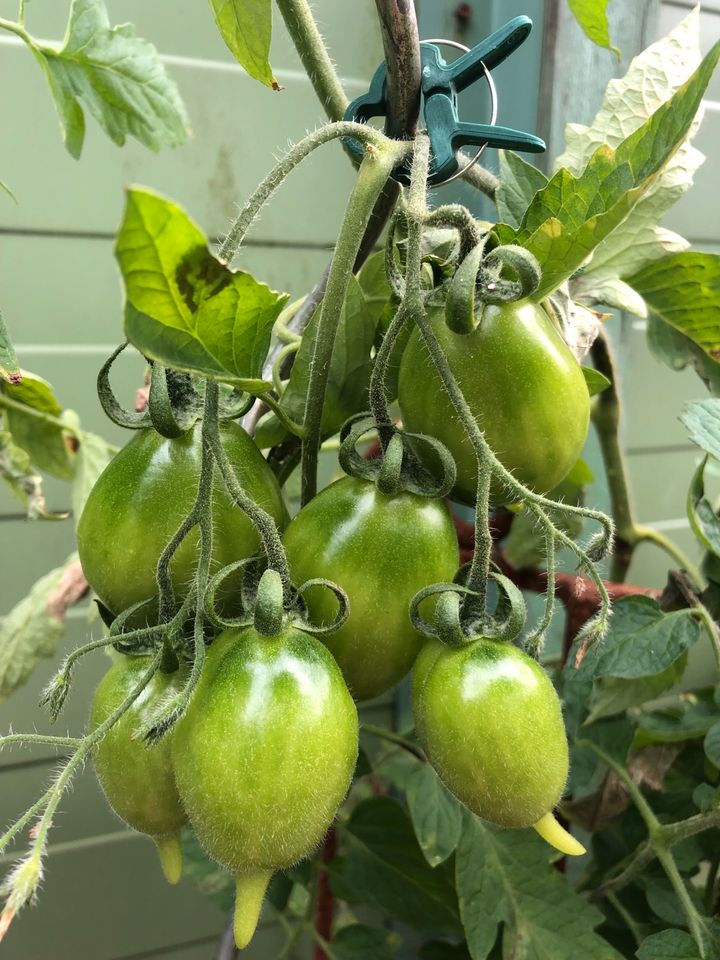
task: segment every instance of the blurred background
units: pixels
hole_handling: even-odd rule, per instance
[[[90,120],[81,161],[65,152],[45,79],[28,51],[7,33],[0,36],[0,82],[3,122],[2,178],[12,187],[18,203],[0,194],[0,300],[22,365],[50,380],[62,405],[76,410],[84,427],[119,445],[128,438],[104,418],[95,394],[96,371],[122,337],[122,303],[112,246],[127,182],[150,186],[178,201],[211,237],[221,236],[233,214],[285,147],[325,119],[281,22],[276,22],[271,60],[284,91],[274,94],[246,77],[218,36],[208,4],[174,0],[109,0],[112,23],[130,22],[157,46],[185,101],[194,135],[187,145],[153,154],[133,141],[118,150]],[[6,960],[142,960],[211,960],[226,922],[225,913],[185,879],[176,890],[164,883],[151,842],[125,829],[106,806],[89,766],[63,805],[53,831],[41,904],[23,914],[1,946]],[[536,28],[522,49],[494,74],[500,95],[499,122],[545,135],[552,155],[560,152],[565,121],[590,121],[609,77],[623,74],[632,55],[672,27],[692,6],[680,0],[616,0],[610,4],[611,34],[622,49],[622,60],[589,44],[568,13],[565,0],[481,0],[460,4],[446,0],[419,0],[420,36],[456,39],[471,46],[513,15],[528,13]],[[619,359],[625,408],[623,434],[639,520],[661,529],[695,557],[697,552],[685,518],[685,493],[697,454],[677,419],[683,403],[702,394],[694,372],[673,373],[649,355],[642,320],[614,317],[609,323]],[[326,266],[354,173],[339,147],[332,144],[295,172],[254,228],[236,264],[295,299],[307,291]],[[42,573],[62,563],[73,550],[73,523],[30,523],[5,488],[0,489],[0,613],[12,608]],[[317,0],[313,8],[351,98],[364,91],[383,54],[372,0]],[[667,225],[692,240],[698,249],[720,252],[720,222],[712,199],[720,147],[720,74],[708,93],[707,116],[695,145],[712,159],[698,173],[695,187],[674,209]],[[28,684],[0,705],[0,731],[32,729],[43,720],[35,704],[61,654],[99,633],[84,604],[70,610],[63,650],[36,670]],[[0,754],[0,822],[18,816],[51,775],[56,757],[43,747]],[[81,730],[93,688],[108,665],[99,654],[81,666],[58,732]],[[27,26],[36,37],[61,38],[70,2],[30,0]],[[662,587],[668,562],[661,552],[649,545],[639,547],[628,580],[639,585]],[[142,361],[124,354],[116,366],[115,387],[130,406],[143,377]],[[281,939],[267,910],[262,931],[244,957],[275,958]],[[701,36],[706,49],[720,36],[720,0],[703,4]],[[468,188],[453,186],[438,190],[436,203],[462,199],[480,215],[489,215]],[[47,481],[45,490],[50,510],[68,510],[66,483]],[[388,697],[365,708],[368,719],[389,721],[398,705]],[[462,108],[467,119],[483,119],[483,101],[465,99]],[[606,509],[603,483],[597,480],[587,500]],[[586,455],[598,478],[603,474],[593,437]],[[711,669],[706,650],[693,650],[697,671]],[[16,0],[0,0],[0,16],[16,17]],[[4,871],[14,853],[0,859]]]

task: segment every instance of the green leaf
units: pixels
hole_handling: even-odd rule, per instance
[[[587,385],[589,393],[591,397],[596,395],[608,388],[611,384],[610,379],[600,372],[592,368],[582,366],[581,369]]]
[[[644,712],[640,715],[638,732],[636,736],[635,746],[639,748],[651,743],[673,743],[703,738],[719,719],[718,710],[706,702],[679,701],[676,705],[664,709]]]
[[[663,672],[698,640],[701,628],[689,609],[665,614],[654,599],[644,596],[633,596],[615,601],[609,631],[602,644],[590,648],[577,671],[582,678],[593,679],[604,677],[631,679],[654,676]]]
[[[703,745],[706,757],[716,766],[720,768],[720,720],[707,731]]]
[[[346,826],[347,855],[334,861],[331,867],[331,880],[334,888],[338,882],[343,890],[339,895],[354,902],[367,903],[385,911],[392,917],[415,929],[456,934],[461,931],[451,873],[444,864],[431,869],[419,848],[408,816],[398,802],[386,797],[366,799],[358,804]]]
[[[420,847],[429,864],[434,867],[443,862],[453,853],[459,840],[462,828],[462,809],[453,796],[447,791],[430,764],[422,763],[416,766],[408,778],[406,786],[406,797],[413,826]]]
[[[56,568],[38,580],[27,595],[0,620],[0,701],[5,699],[27,680],[40,659],[53,656],[64,631],[64,620],[49,609],[48,605],[67,567],[77,561],[77,555],[71,555],[63,566]]]
[[[636,954],[638,960],[700,960],[700,955],[693,939],[688,933],[680,930],[670,929],[650,936],[644,939]]]
[[[550,865],[551,849],[530,830],[505,830],[468,815],[456,856],[456,879],[461,915],[472,960],[485,960],[496,940],[498,926],[502,923],[503,956],[521,960],[619,960],[619,954],[593,930],[603,919],[600,912],[575,893],[565,878]]]
[[[78,451],[72,490],[72,500],[73,514],[76,527],[79,522],[85,503],[96,481],[111,459],[113,449],[101,436],[83,431]]]
[[[505,225],[498,226],[495,231],[501,243],[518,243],[528,249],[538,258],[544,279],[533,297],[538,300],[548,295],[579,268],[598,244],[620,224],[651,185],[687,135],[720,54],[718,42],[691,78],[641,126],[614,149],[607,145],[599,147],[591,157],[583,173],[577,176],[562,168],[534,198],[518,230]]]
[[[250,76],[276,91],[281,89],[273,74],[269,61],[272,32],[272,0],[210,0],[213,16],[224,41],[236,59]]]
[[[588,38],[597,45],[611,50],[619,57],[621,52],[611,44],[607,14],[608,0],[568,0],[568,6]]]
[[[0,379],[8,382],[12,384],[17,384],[21,378],[21,373],[19,369],[16,355],[1,311],[0,312]]]
[[[671,206],[678,201],[693,182],[693,175],[705,157],[689,143],[699,127],[699,117],[689,131],[687,138],[628,216],[594,251],[589,266],[572,283],[574,297],[588,303],[603,303],[644,316],[641,299],[636,295],[635,299],[621,286],[616,286],[619,280],[638,271],[648,263],[663,256],[688,248],[688,241],[658,225]],[[633,132],[687,80],[700,63],[699,12],[695,9],[667,35],[649,47],[633,60],[625,76],[609,82],[601,107],[591,125],[569,124],[566,128],[567,150],[556,162],[557,168],[564,167],[579,176],[597,146],[607,143],[614,147]]]
[[[688,431],[688,435],[693,442],[708,454],[720,461],[720,399],[711,398],[703,401],[692,401],[685,404],[680,419]]]
[[[372,367],[371,353],[375,338],[377,323],[375,312],[369,309],[361,286],[356,278],[351,277],[339,324],[331,361],[323,414],[322,428],[323,436],[329,436],[337,432],[347,418],[367,408],[368,402],[367,394]],[[319,309],[309,323],[294,361],[289,381],[281,399],[281,406],[295,422],[302,422],[311,361],[319,317]]]
[[[188,826],[182,829],[183,859],[183,874],[200,892],[206,896],[221,910],[225,913],[229,912],[235,904],[235,881],[227,871],[207,856],[197,839],[192,829]]]
[[[34,415],[32,411],[49,416],[59,421],[70,415],[70,411],[64,411],[56,398],[51,385],[41,377],[22,370],[22,380],[16,384],[0,383],[0,391],[11,400],[28,408],[28,413],[15,407],[4,407],[5,422],[15,444],[27,452],[33,465],[37,468],[63,480],[71,480],[74,475],[74,455],[68,446],[66,434],[61,423],[48,422]]]
[[[213,378],[253,392],[263,392],[270,387],[260,377],[269,346],[273,325],[287,299],[243,271],[233,271],[216,259],[208,249],[206,238],[197,226],[178,205],[151,191],[137,188],[128,191],[125,216],[117,239],[116,254],[125,283],[126,295],[125,327],[127,337],[145,356],[179,370]]]
[[[699,465],[693,476],[688,493],[687,504],[687,513],[691,528],[698,541],[715,556],[720,557],[720,519],[717,515],[710,501],[705,497],[704,482],[704,472],[708,459],[706,456]]]
[[[395,956],[400,943],[400,938],[397,933],[360,924],[353,924],[340,929],[333,938],[330,948],[330,956],[335,960],[391,960]]]
[[[392,295],[392,291],[386,275],[385,262],[385,252],[381,250],[370,256],[363,266],[357,277],[365,299],[365,304],[375,323],[377,325]]]
[[[0,475],[26,510],[28,519],[62,520],[66,518],[67,514],[55,513],[47,513],[45,506],[45,498],[42,491],[42,479],[34,472],[29,456],[26,451],[14,444],[10,432],[0,430]]]
[[[129,134],[154,151],[164,145],[175,146],[186,141],[189,129],[184,107],[176,86],[167,74],[153,45],[137,37],[131,24],[111,27],[105,6],[100,0],[73,0],[66,35],[60,48],[34,40],[32,47],[33,53],[46,74],[56,105],[67,149],[76,158],[80,156],[85,134],[84,106],[95,118],[107,135],[118,145],[122,145]]]
[[[636,275],[628,278],[628,283],[641,294],[649,310],[688,337],[701,348],[714,360],[720,360],[720,255],[690,251],[675,254],[653,262]]]
[[[720,363],[713,360],[699,347],[692,341],[656,315],[651,313],[648,318],[647,327],[647,341],[651,352],[655,358],[676,372],[682,370],[689,365],[693,367],[695,371],[710,392],[716,395],[720,393]]]
[[[687,666],[687,653],[683,653],[679,658],[664,670],[651,676],[639,677],[635,679],[624,679],[612,677],[602,677],[595,682],[590,705],[590,712],[585,723],[590,724],[601,718],[609,717],[656,698],[679,682]]]
[[[500,183],[495,196],[499,216],[503,221],[515,227],[519,226],[535,194],[547,185],[548,179],[539,169],[512,151],[500,151]]]

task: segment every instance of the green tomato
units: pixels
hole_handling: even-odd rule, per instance
[[[235,876],[237,888],[235,936],[240,949],[247,945],[255,930],[267,884],[275,871],[289,867],[312,852],[325,834],[349,788],[358,753],[358,722],[356,709],[334,659],[320,642],[296,628],[288,627],[275,638],[263,637],[252,628],[224,633],[212,644],[216,649],[206,681],[202,679],[188,709],[176,728],[173,746],[173,758],[179,791],[195,832],[207,852]]]
[[[102,602],[115,616],[139,601],[156,596],[155,569],[159,556],[191,508],[196,496],[201,454],[200,423],[178,439],[166,439],[152,429],[138,431],[101,474],[88,499],[78,526],[78,550],[85,575]],[[223,446],[244,490],[283,528],[288,517],[275,476],[250,437],[236,423],[226,422],[219,427]],[[239,559],[251,556],[259,551],[259,538],[249,519],[232,502],[217,474],[213,490],[213,571]],[[171,564],[172,580],[178,599],[182,598],[193,578],[198,552],[198,532],[196,528],[181,544]],[[239,576],[229,578],[219,596],[221,611],[227,615],[239,614]],[[128,625],[134,627],[157,621],[157,601],[138,610]]]
[[[444,312],[437,311],[432,325],[452,371],[490,447],[507,470],[536,492],[547,492],[557,485],[575,464],[584,445],[589,425],[590,397],[581,368],[543,308],[526,301],[499,306],[487,305],[474,332],[462,335],[452,332],[444,321]],[[435,369],[419,330],[414,330],[402,359],[399,383],[399,401],[405,426],[409,431],[427,433],[443,441],[455,459],[458,473],[454,495],[464,502],[473,503],[476,496],[477,468],[474,450]],[[500,486],[493,483],[492,496],[495,501],[507,498]]]
[[[435,640],[427,645],[418,658],[412,696],[417,736],[436,772],[455,796],[479,817],[505,826],[516,827],[534,826],[555,808],[562,795],[568,775],[568,747],[559,699],[543,667],[511,644],[480,638],[460,647],[446,647]]]
[[[164,873],[169,882],[177,883],[182,873],[182,853],[179,831],[187,819],[176,787],[172,764],[172,732],[150,748],[142,739],[135,739],[136,732],[148,723],[164,700],[180,691],[186,678],[185,672],[181,671],[168,675],[158,671],[133,703],[110,729],[94,749],[94,764],[98,780],[109,804],[116,814],[135,830],[150,835],[157,845]],[[124,656],[114,664],[101,681],[95,693],[91,711],[91,729],[96,729],[121,705],[149,668],[150,659],[142,656]]]
[[[331,580],[346,590],[350,603],[350,616],[343,626],[323,639],[335,657],[356,701],[378,696],[400,681],[412,666],[424,639],[409,620],[409,606],[414,595],[427,584],[452,580],[459,563],[457,540],[452,520],[445,503],[406,492],[387,497],[370,481],[346,477],[328,486],[294,517],[283,537],[294,583],[298,585],[317,577]],[[336,613],[336,601],[330,590],[311,586],[305,595],[313,622],[329,622]]]

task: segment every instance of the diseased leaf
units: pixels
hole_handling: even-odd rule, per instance
[[[588,679],[607,677],[630,679],[654,676],[665,670],[699,639],[700,626],[688,609],[665,614],[654,599],[642,595],[619,599],[613,606],[613,615],[607,635],[602,644],[595,645],[588,651],[577,671],[578,675]]]
[[[397,920],[415,929],[456,934],[461,932],[451,871],[443,864],[434,869],[427,863],[418,845],[408,816],[397,802],[386,796],[364,800],[358,804],[346,826],[347,855],[334,861],[331,866],[331,882],[338,895],[355,903],[367,903],[381,909]]]
[[[367,408],[368,400],[367,393],[372,367],[371,353],[377,328],[377,312],[369,308],[359,281],[351,277],[340,320],[331,361],[323,414],[322,432],[325,437],[334,434],[350,416]],[[282,407],[295,422],[303,421],[310,366],[320,311],[316,311],[305,332],[294,362],[289,380],[281,400]]]
[[[548,295],[579,268],[601,241],[620,224],[647,190],[687,136],[710,78],[720,55],[718,42],[689,80],[641,126],[616,148],[601,146],[595,151],[581,175],[577,176],[562,168],[534,198],[518,230],[500,224],[495,230],[501,243],[518,243],[531,251],[539,261],[543,276],[540,286],[533,296],[537,301]]]
[[[688,431],[690,439],[705,452],[720,461],[720,399],[711,398],[703,401],[692,401],[685,404],[680,419]]]
[[[272,0],[210,0],[213,16],[224,41],[238,62],[254,79],[275,90],[281,89],[274,76],[269,60],[272,32]]]
[[[67,436],[61,423],[48,422],[32,413],[45,414],[57,421],[72,415],[70,411],[64,411],[56,398],[51,385],[41,377],[22,370],[22,380],[16,384],[0,383],[0,391],[14,403],[22,405],[4,408],[5,422],[15,444],[27,452],[33,466],[62,480],[71,480],[74,474],[74,455],[68,445]],[[28,407],[26,413],[21,406]]]
[[[46,74],[55,101],[67,149],[76,158],[80,156],[85,136],[85,121],[83,106],[90,112],[113,142],[122,146],[129,134],[153,151],[164,145],[175,146],[186,141],[189,129],[184,107],[175,84],[168,75],[153,44],[137,37],[131,24],[111,27],[104,3],[94,0],[73,0],[65,38],[59,47],[34,40],[32,51]]]
[[[649,310],[688,337],[705,351],[714,360],[720,360],[720,255],[690,251],[672,255],[656,261],[634,276],[628,278],[628,282],[644,299]]]
[[[18,383],[21,378],[21,373],[19,369],[16,355],[1,311],[0,312],[0,379],[4,380],[12,384]]]
[[[568,5],[587,37],[597,45],[612,50],[618,57],[620,53],[611,43],[607,15],[608,0],[568,0]]]
[[[499,215],[502,221],[516,227],[520,225],[527,209],[536,193],[547,185],[548,179],[539,169],[512,151],[500,151],[500,185],[496,192],[495,198]]]
[[[208,248],[206,238],[197,226],[178,205],[150,191],[137,188],[128,192],[125,216],[117,239],[116,253],[126,288],[125,328],[128,339],[147,357],[179,370],[213,378],[253,392],[263,392],[271,387],[260,378],[269,345],[273,325],[288,297],[277,293],[244,271],[233,271],[214,257]]]
[[[484,822],[467,814],[462,837],[456,855],[456,879],[461,916],[471,957],[475,960],[486,960],[496,940],[498,926],[502,923],[503,956],[519,960],[618,960],[620,955],[593,930],[603,919],[601,912],[575,893],[565,877],[553,868],[550,862],[551,849],[530,830],[504,829]]]
[[[459,840],[462,828],[462,809],[458,802],[447,790],[431,766],[426,763],[416,764],[406,783],[406,796],[413,827],[420,847],[429,864],[434,867],[443,862],[453,853]]]
[[[331,947],[333,960],[392,960],[400,944],[400,937],[394,932],[361,924],[352,924],[340,929],[333,938]]]
[[[13,443],[11,434],[6,431],[0,431],[0,475],[26,510],[28,519],[63,520],[68,514],[47,512],[41,477],[34,472],[27,452]]]
[[[101,437],[93,433],[83,432],[81,438],[77,456],[75,474],[73,482],[72,497],[73,514],[76,527],[79,522],[85,503],[96,481],[111,459],[113,448]]]
[[[705,497],[704,480],[704,471],[707,464],[707,457],[705,457],[698,467],[694,474],[688,491],[687,506],[687,513],[692,531],[700,543],[715,556],[720,557],[720,520],[709,500]]]
[[[27,596],[17,603],[0,621],[0,701],[5,699],[26,681],[40,659],[52,656],[64,631],[64,621],[48,608],[48,604],[56,589],[67,567],[76,562],[77,558],[74,554],[62,566],[55,569],[36,581]],[[5,553],[5,561],[9,562],[12,558]]]
[[[644,939],[636,954],[638,960],[700,960],[700,955],[694,941],[690,935],[684,931],[673,929],[669,929],[652,935]]]

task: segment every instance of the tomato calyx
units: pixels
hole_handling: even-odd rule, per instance
[[[456,483],[456,470],[454,460],[443,443],[437,439],[428,435],[406,432],[389,423],[378,424],[371,413],[365,411],[347,420],[341,430],[338,456],[341,467],[349,476],[374,482],[382,493],[389,496],[405,491],[433,499],[443,499]],[[357,451],[357,446],[365,436],[376,428],[380,431],[382,448],[380,456],[368,460]],[[421,456],[434,464],[432,472],[424,463]],[[420,453],[423,447],[428,449]]]

